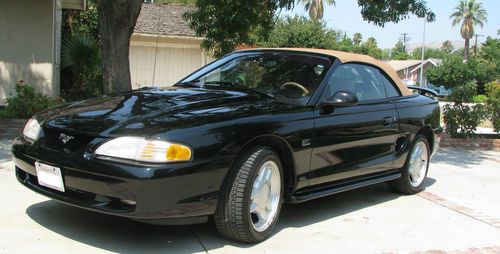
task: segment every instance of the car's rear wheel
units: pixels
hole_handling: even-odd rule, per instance
[[[231,173],[224,186],[214,218],[217,227],[221,235],[229,239],[250,243],[261,241],[268,237],[271,233],[276,224],[282,204],[283,188],[282,165],[278,156],[270,149],[266,147],[257,147],[246,152],[235,165]]]
[[[429,165],[430,151],[428,140],[422,135],[418,135],[411,149],[406,162],[402,170],[402,177],[396,180],[389,182],[389,185],[395,190],[403,194],[414,194],[419,192],[425,189],[423,185],[427,175]]]

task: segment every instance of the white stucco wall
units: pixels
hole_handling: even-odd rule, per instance
[[[134,34],[131,39],[130,54],[130,68],[131,72],[132,88],[135,89],[146,86],[154,86],[159,87],[170,86],[192,72],[212,61],[213,59],[207,55],[205,51],[200,47],[201,39],[192,37],[170,37],[164,36],[158,37],[154,35]]]
[[[56,26],[56,22],[60,20],[61,10],[57,0],[2,0],[0,11],[0,104],[5,104],[5,98],[14,92],[14,85],[20,80],[24,80],[26,84],[32,85],[38,90],[50,96],[57,96],[59,92],[58,47],[54,46],[59,42],[60,27]]]

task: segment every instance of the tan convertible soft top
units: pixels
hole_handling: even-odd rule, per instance
[[[338,59],[343,63],[354,63],[354,62],[370,64],[378,67],[386,73],[393,81],[397,85],[403,96],[409,95],[413,94],[401,80],[398,76],[395,70],[387,64],[383,62],[366,55],[352,53],[340,51],[331,50],[323,49],[301,48],[253,48],[251,49],[245,49],[241,51],[252,50],[262,50],[285,51],[289,51],[304,52],[320,54],[332,56]]]

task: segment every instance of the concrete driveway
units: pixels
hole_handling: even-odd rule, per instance
[[[392,193],[385,183],[328,197],[297,205],[284,206],[275,234],[265,242],[253,245],[236,243],[220,238],[213,224],[169,227],[143,224],[129,220],[100,214],[75,208],[50,200],[23,187],[15,179],[9,141],[0,140],[0,199],[2,203],[0,211],[0,253],[104,253],[108,252],[131,253],[343,253],[398,253],[403,252],[432,253],[500,253],[500,152],[442,149],[432,160],[426,191],[414,196],[403,196]]]

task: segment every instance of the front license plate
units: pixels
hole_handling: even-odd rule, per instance
[[[38,182],[40,185],[54,189],[63,192],[65,191],[62,175],[60,168],[45,164],[39,162],[35,162],[35,166],[37,174]]]

